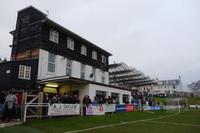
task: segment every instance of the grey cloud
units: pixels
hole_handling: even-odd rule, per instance
[[[200,47],[200,37],[199,39],[200,31],[200,8],[199,10],[200,1],[196,0],[146,0],[108,0],[62,0],[56,1],[42,0],[22,0],[18,1],[8,0],[4,0],[0,6],[0,14],[1,18],[0,25],[0,57],[10,57],[10,48],[8,48],[12,41],[12,37],[7,33],[16,27],[15,26],[17,11],[18,10],[29,5],[35,6],[44,12],[47,8],[49,11],[49,17],[60,24],[110,52],[114,54],[110,61],[124,61],[129,65],[135,67],[151,77],[157,77],[161,79],[172,79],[177,78],[180,74],[183,78],[184,85],[191,81],[200,79],[199,71],[200,69],[200,64],[198,63],[200,59],[199,51]]]

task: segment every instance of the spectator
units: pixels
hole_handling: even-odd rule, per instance
[[[54,103],[58,103],[58,95],[56,93],[52,98],[52,105]]]
[[[22,93],[16,93],[17,101],[16,111],[16,115],[17,121],[20,121],[21,116],[22,102]]]
[[[80,102],[80,101],[77,94],[75,94],[73,98],[73,103],[75,104],[79,104]]]
[[[112,99],[109,95],[108,98],[108,104],[112,104]]]
[[[86,109],[91,103],[91,98],[90,100],[89,96],[86,95],[83,99],[83,115],[86,115]]]
[[[13,117],[13,115],[17,114],[15,113],[16,111],[17,99],[16,95],[12,94],[14,93],[9,93],[6,98],[4,105],[4,110],[2,122],[3,121],[7,120],[9,122]]]
[[[99,100],[99,104],[103,104],[105,100],[104,101],[103,97],[100,97]]]
[[[91,98],[90,100],[89,96],[86,95],[83,100],[83,104],[86,104],[84,105],[89,106],[91,103]]]
[[[93,106],[94,105],[100,104],[99,103],[98,97],[95,96],[92,102]]]

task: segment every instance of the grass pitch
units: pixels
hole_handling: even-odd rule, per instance
[[[200,110],[193,110],[189,111],[179,113],[178,115],[177,112],[160,111],[150,112],[140,112],[124,113],[108,114],[104,116],[77,117],[72,117],[52,119],[40,120],[33,120],[23,125],[13,127],[5,128],[0,128],[0,133],[62,133],[72,131],[76,131],[82,133],[113,133],[111,132],[120,133],[134,133],[132,132],[141,133],[189,133],[187,132],[194,133],[199,133],[200,129]]]

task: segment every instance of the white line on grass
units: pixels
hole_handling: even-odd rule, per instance
[[[65,133],[76,133],[86,131],[90,131],[91,130],[104,128],[116,126],[129,124],[134,123],[143,122],[150,121],[154,120],[161,119],[169,117],[172,117],[177,115],[180,114],[179,112],[174,114],[168,115],[167,115],[155,118],[146,119],[131,121],[125,122],[121,122],[119,123],[106,125],[93,127],[92,128],[88,128],[79,130],[76,130],[64,132]]]
[[[175,125],[182,126],[189,126],[200,127],[200,125],[196,124],[180,123],[177,123],[165,122],[151,121],[145,121],[149,123],[163,124]]]

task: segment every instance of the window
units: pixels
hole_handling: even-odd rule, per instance
[[[70,50],[74,50],[74,40],[72,38],[68,37],[67,40],[67,48],[72,49]]]
[[[96,70],[93,66],[92,71],[93,77],[93,81],[96,81]]]
[[[104,91],[96,90],[96,96],[99,98],[103,98],[103,100],[106,96],[106,93],[108,92]]]
[[[54,54],[50,53],[49,52],[48,59],[48,72],[50,72],[54,73],[55,71],[55,60],[56,56]]]
[[[81,64],[81,73],[80,77],[81,79],[85,79],[85,65],[83,64]]]
[[[102,63],[106,64],[106,58],[103,54],[102,57]]]
[[[52,29],[50,29],[50,31],[49,40],[53,42],[58,43],[59,37],[59,36],[58,32]]]
[[[81,54],[86,56],[87,54],[87,47],[85,45],[81,45]]]
[[[18,78],[23,79],[25,79],[30,80],[31,76],[31,67],[22,65],[19,66],[19,71]]]
[[[92,53],[92,59],[97,60],[97,52],[93,50]]]
[[[66,63],[66,74],[67,76],[71,76],[72,66],[72,60],[71,60],[67,58]]]
[[[129,103],[129,95],[123,94],[123,103]]]
[[[173,89],[176,89],[176,86],[174,84]]]
[[[102,83],[105,83],[105,72],[102,72]]]

